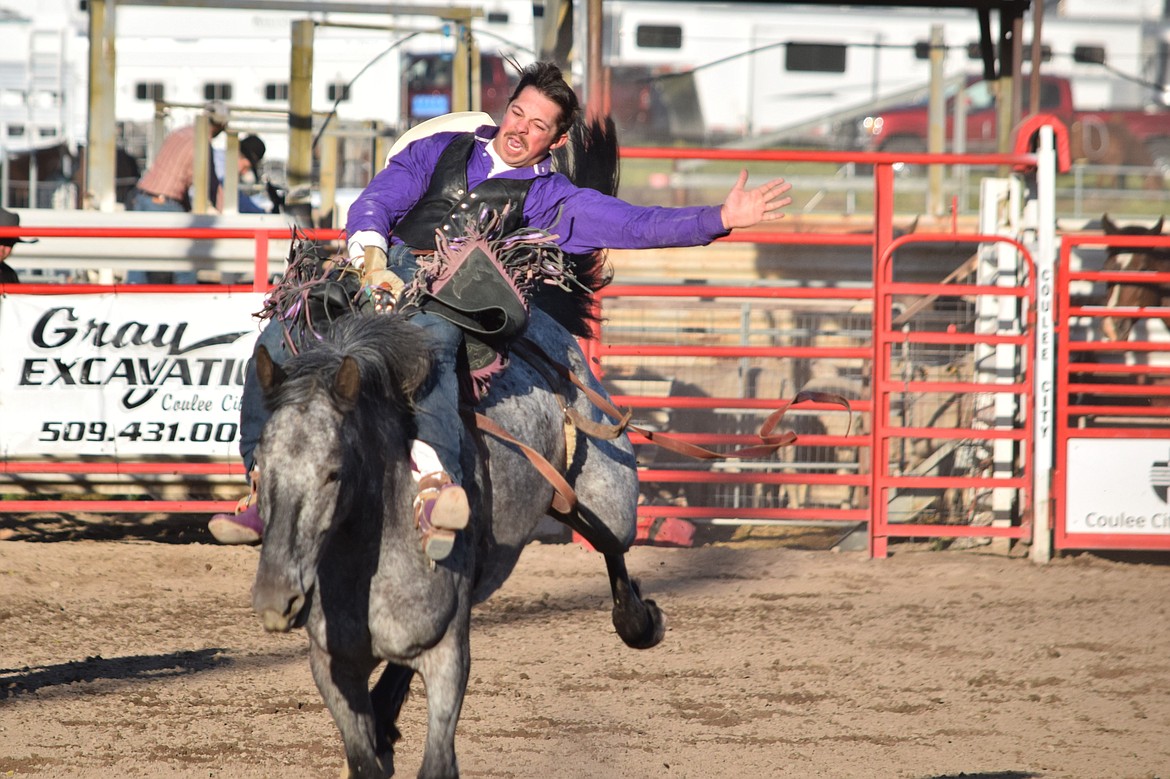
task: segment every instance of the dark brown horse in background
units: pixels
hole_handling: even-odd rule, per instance
[[[1108,281],[1106,290],[1105,307],[1120,308],[1170,307],[1170,282],[1160,281]],[[1109,247],[1102,270],[1108,272],[1170,272],[1170,249],[1166,248],[1125,247]],[[1125,341],[1130,337],[1136,320],[1132,317],[1107,317],[1102,318],[1102,330],[1106,339],[1112,341]],[[1150,228],[1135,225],[1122,227],[1114,223],[1106,214],[1102,216],[1102,227],[1105,235],[1161,235],[1163,223],[1162,217]],[[1162,320],[1170,331],[1170,312]]]
[[[85,146],[71,147],[66,142],[29,151],[13,152],[0,158],[0,169],[4,170],[7,182],[6,205],[12,208],[82,208],[85,194]],[[115,185],[118,201],[123,202],[135,185],[141,172],[138,161],[121,146],[116,151]],[[73,186],[67,197],[68,202],[60,202],[56,193],[65,185]],[[35,181],[36,193],[30,192]]]

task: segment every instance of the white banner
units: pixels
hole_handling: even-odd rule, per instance
[[[1067,533],[1154,535],[1170,535],[1170,503],[1167,498],[1170,485],[1170,440],[1134,439],[1070,439],[1067,450],[1067,505],[1065,528]]]
[[[11,458],[45,455],[72,457],[79,455],[153,456],[192,455],[238,458],[239,418],[244,372],[260,329],[253,314],[261,309],[264,294],[105,294],[89,295],[5,295],[0,306],[0,457]]]

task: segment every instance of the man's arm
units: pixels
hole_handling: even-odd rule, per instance
[[[604,248],[641,249],[704,245],[727,234],[732,227],[745,227],[762,221],[780,218],[779,210],[792,201],[783,195],[791,187],[779,179],[749,191],[744,189],[745,171],[723,205],[674,208],[637,206],[592,190],[576,188],[562,176],[543,177],[535,182],[525,205],[525,217],[530,226],[545,229],[558,236],[557,244],[568,253],[582,253]]]
[[[365,249],[372,247],[388,251],[389,237],[394,227],[424,195],[430,183],[430,176],[441,153],[452,137],[452,133],[442,133],[415,141],[395,155],[387,166],[377,174],[353,203],[347,213],[346,229],[351,258],[363,256]]]

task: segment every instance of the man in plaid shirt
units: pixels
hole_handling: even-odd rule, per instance
[[[129,210],[140,211],[185,212],[192,210],[188,193],[194,181],[195,129],[192,124],[173,131],[165,139],[149,170],[140,178],[128,204]],[[226,129],[228,122],[228,108],[222,101],[211,101],[203,109],[209,121],[210,137],[214,138]],[[222,198],[222,189],[213,167],[209,163],[208,170],[209,193],[214,193],[213,202],[219,203]],[[209,146],[208,161],[212,159]]]

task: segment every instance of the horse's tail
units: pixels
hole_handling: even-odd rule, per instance
[[[619,182],[619,152],[616,129],[611,116],[577,120],[570,129],[568,143],[552,152],[553,169],[567,177],[579,187],[590,188],[608,195],[616,195]],[[582,337],[589,336],[598,317],[592,294],[612,281],[612,272],[603,250],[587,254],[565,255],[566,268],[584,289],[567,290],[554,285],[541,285],[532,298],[532,304],[542,309],[573,334]]]
[[[615,125],[611,116],[578,119],[570,129],[568,143],[552,152],[553,169],[563,174],[579,187],[590,188],[608,195],[616,195],[619,182],[619,152]]]

